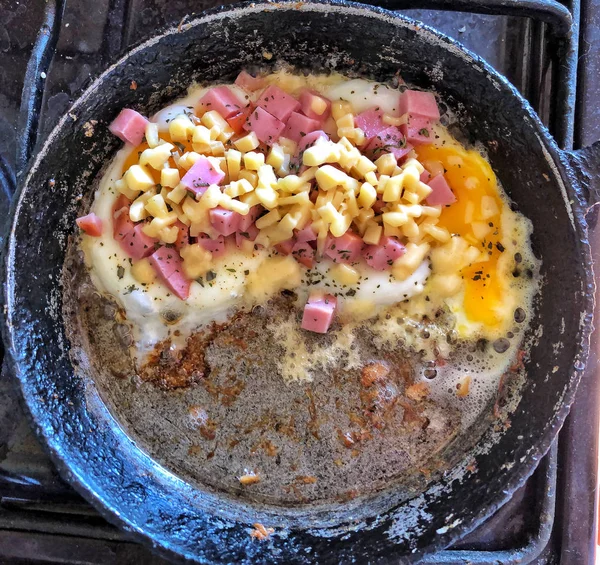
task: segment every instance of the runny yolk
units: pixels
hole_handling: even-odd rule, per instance
[[[503,204],[499,196],[496,176],[487,161],[476,151],[468,151],[456,146],[423,145],[415,148],[419,159],[428,169],[428,163],[441,164],[445,170],[444,176],[457,198],[455,203],[443,209],[438,225],[445,227],[453,234],[458,234],[488,255],[489,260],[472,264],[461,272],[465,282],[464,311],[469,320],[493,326],[501,322],[501,317],[498,310],[502,303],[504,283],[498,269],[498,259],[503,249],[501,242],[501,212]],[[486,216],[482,210],[482,199],[485,195],[494,199],[496,211],[493,215]]]

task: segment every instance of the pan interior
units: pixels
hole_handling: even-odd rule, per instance
[[[135,367],[127,350],[133,338],[118,306],[98,294],[86,274],[83,262],[76,249],[79,240],[73,238],[65,275],[65,302],[71,318],[69,339],[80,354],[79,363],[92,370],[101,394],[128,433],[148,454],[178,475],[196,486],[254,503],[287,507],[335,504],[358,498],[367,498],[393,487],[396,498],[405,499],[423,491],[428,483],[469,450],[491,419],[501,367],[488,377],[475,376],[469,397],[456,395],[453,382],[435,382],[436,370],[428,369],[434,376],[425,383],[420,377],[426,367],[418,348],[428,349],[432,359],[451,353],[448,363],[463,374],[478,370],[465,357],[487,363],[495,354],[485,338],[462,344],[452,337],[453,317],[442,307],[426,310],[431,319],[419,323],[420,317],[397,310],[378,320],[370,319],[344,338],[341,349],[338,335],[317,336],[293,331],[300,323],[295,293],[288,291],[249,312],[236,314],[231,322],[203,329],[191,337],[182,356],[174,353],[170,341],[160,345],[152,355],[152,368]],[[326,358],[307,380],[285,382],[279,360],[286,356],[284,341],[301,340],[292,347],[315,358],[328,346]],[[526,263],[509,265],[509,271],[528,268],[530,252],[519,246]],[[106,178],[119,178],[122,153],[106,174]],[[514,349],[491,362],[509,366]],[[460,138],[465,139],[452,115],[443,116]],[[369,380],[374,371],[385,371],[392,370],[374,384]],[[114,196],[102,180],[100,192],[110,199]],[[513,321],[511,329],[521,341],[521,328]],[[310,69],[285,69],[301,76]],[[144,325],[132,333],[143,340]],[[405,328],[402,339],[396,335],[398,326]],[[491,389],[480,402],[481,388]],[[429,387],[438,389],[438,396],[430,396]],[[503,222],[509,222],[510,210],[505,210]],[[465,430],[467,420],[477,422]],[[511,383],[514,388],[519,379],[513,376]],[[503,243],[513,249],[504,234]],[[439,387],[447,388],[440,399]],[[504,314],[512,319],[512,309]],[[404,345],[405,339],[417,347]]]
[[[533,222],[533,249],[543,260],[543,287],[532,329],[528,378],[520,389],[521,403],[509,403],[511,424],[498,429],[484,422],[459,449],[448,448],[458,459],[472,441],[478,444],[452,472],[429,486],[425,493],[389,511],[402,497],[423,489],[423,483],[405,485],[399,497],[387,495],[361,512],[348,503],[335,522],[381,513],[381,521],[372,524],[367,536],[342,530],[330,533],[339,554],[361,559],[395,551],[414,551],[447,543],[486,515],[529,474],[563,421],[585,359],[591,307],[587,246],[580,212],[568,202],[572,195],[554,143],[515,91],[455,45],[423,27],[379,11],[331,4],[248,7],[213,15],[143,45],[105,73],[73,108],[75,118],[65,117],[43,147],[27,177],[17,199],[6,261],[7,341],[28,407],[55,460],[79,488],[126,524],[176,553],[221,562],[240,562],[257,552],[245,530],[230,522],[216,523],[205,510],[247,522],[249,514],[237,514],[234,505],[205,497],[144,456],[140,448],[152,453],[154,430],[165,430],[173,439],[173,427],[157,420],[144,422],[149,439],[136,446],[119,429],[96,396],[95,386],[127,432],[138,422],[128,423],[120,411],[140,395],[126,365],[121,367],[122,380],[108,379],[93,351],[115,343],[114,329],[99,327],[88,337],[85,317],[70,309],[59,286],[76,215],[82,207],[80,195],[90,196],[92,184],[118,146],[105,127],[122,107],[129,106],[149,115],[181,95],[191,82],[232,81],[242,68],[268,65],[272,54],[298,68],[326,73],[328,69],[385,81],[399,71],[408,82],[436,90],[460,117],[471,142],[480,141],[489,151],[491,163],[516,207]],[[298,548],[309,548],[315,560],[331,554],[330,538],[294,533],[273,542],[286,558],[296,557]],[[295,523],[305,528],[329,522],[324,512]],[[187,462],[190,445],[168,446]],[[289,525],[282,511],[269,514],[273,524]],[[72,335],[77,368],[68,354],[67,332]],[[164,403],[169,394],[154,389],[152,403]],[[52,205],[48,204],[47,187],[53,187]],[[144,409],[133,407],[134,421]],[[76,325],[65,328],[65,318]]]

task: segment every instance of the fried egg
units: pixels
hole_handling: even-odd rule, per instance
[[[359,281],[349,284],[340,279],[336,264],[324,257],[311,269],[263,248],[248,254],[231,246],[223,257],[214,260],[210,275],[192,283],[189,299],[181,301],[159,281],[140,286],[127,267],[132,263],[112,236],[112,210],[117,194],[114,184],[147,146],[121,148],[100,181],[91,209],[108,227],[100,237],[82,236],[81,244],[89,272],[96,287],[119,302],[135,335],[136,354],[140,360],[160,342],[170,338],[174,347],[183,347],[190,334],[214,322],[223,323],[239,310],[246,311],[289,288],[295,292],[299,306],[305,303],[311,289],[336,294],[342,328],[335,331],[333,343],[309,354],[302,348],[298,325],[289,319],[273,330],[285,352],[281,362],[281,374],[288,383],[307,378],[313,368],[350,351],[353,330],[366,320],[372,319],[370,328],[379,347],[394,346],[400,341],[423,353],[425,359],[452,352],[443,331],[436,339],[424,340],[413,330],[424,317],[432,319],[440,309],[450,312],[454,320],[453,335],[471,345],[481,338],[503,344],[482,356],[470,349],[455,364],[436,368],[435,382],[425,364],[419,377],[431,387],[433,397],[448,403],[475,403],[464,425],[468,426],[480,409],[496,391],[499,377],[507,369],[521,344],[523,331],[515,338],[515,312],[519,310],[531,317],[539,265],[530,248],[531,223],[513,210],[482,150],[462,147],[443,126],[437,124],[432,143],[415,147],[416,157],[432,175],[442,171],[458,201],[443,208],[438,224],[480,250],[480,258],[459,272],[464,284],[461,291],[447,296],[438,292],[435,254],[429,254],[407,280],[396,280],[391,272],[375,271],[363,262],[355,266]],[[330,98],[349,101],[358,113],[376,105],[392,116],[398,116],[398,89],[362,79],[348,79],[340,74],[299,76],[283,70],[265,77],[268,84],[275,84],[293,95],[308,87]],[[151,119],[165,132],[171,119],[195,106],[208,88],[193,86],[186,97],[161,110]],[[347,355],[345,361],[350,368],[361,361]],[[230,87],[241,96],[250,96],[234,86]],[[335,125],[326,122],[324,130],[330,132]],[[472,394],[459,395],[465,386]]]

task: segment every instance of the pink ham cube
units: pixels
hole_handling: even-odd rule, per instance
[[[442,174],[438,174],[430,180],[428,184],[432,191],[426,199],[427,203],[432,206],[441,205],[449,205],[455,202],[456,198],[443,175]]]
[[[167,286],[172,290],[174,294],[182,300],[186,300],[189,296],[191,282],[185,275],[182,271],[177,270],[172,274],[166,282]]]
[[[433,93],[413,90],[406,90],[401,94],[399,103],[400,115],[408,114],[425,118],[436,121],[440,119],[440,114],[435,97]]]
[[[297,231],[295,236],[297,242],[302,243],[307,242],[316,241],[317,235],[310,224],[301,230]]]
[[[116,200],[113,206],[113,218],[117,218],[123,211],[124,207],[128,212],[131,202],[124,194],[120,194]]]
[[[263,210],[262,206],[256,205],[252,207],[247,215],[241,217],[238,228],[240,232],[246,231],[251,228],[251,227],[262,212]]]
[[[204,194],[210,184],[220,184],[226,175],[221,169],[217,167],[205,156],[201,155],[199,159],[194,163],[181,180],[181,184],[197,196]]]
[[[362,130],[365,135],[366,139],[371,139],[381,132],[387,129],[390,125],[383,122],[383,111],[376,107],[363,112],[356,116],[355,121],[355,125]]]
[[[178,251],[175,249],[162,246],[149,256],[149,260],[154,269],[162,280],[173,292],[177,296],[183,300],[188,299],[191,281],[186,278],[183,271],[183,263]]]
[[[113,238],[119,241],[123,239],[129,233],[133,232],[135,225],[130,219],[129,214],[129,208],[126,208],[124,211],[123,208],[117,213],[115,213],[115,217],[113,223]]]
[[[391,268],[395,260],[403,256],[405,252],[405,248],[403,244],[399,242],[396,238],[383,236],[378,245],[370,245],[365,248],[363,252],[365,260],[369,266],[376,270],[383,271]]]
[[[80,229],[81,229],[87,234],[91,236],[98,237],[102,235],[103,228],[102,224],[102,220],[94,213],[90,213],[90,214],[77,218],[76,222]]]
[[[276,245],[275,244],[275,248],[278,252],[279,253],[283,255],[289,255],[292,251],[295,241],[292,239],[288,239]]]
[[[360,259],[362,250],[364,245],[362,238],[353,232],[349,231],[339,237],[329,237],[326,243],[324,252],[326,256],[330,257],[334,262],[341,263],[352,263],[356,262]]]
[[[422,174],[421,172],[420,178],[420,182],[422,182],[426,184],[429,183],[429,182],[432,177],[431,173],[428,172],[430,171],[424,170]]]
[[[252,92],[257,90],[263,87],[265,82],[263,78],[254,77],[244,70],[242,70],[236,79],[235,84],[248,92]]]
[[[325,295],[311,295],[304,309],[302,323],[301,327],[306,330],[323,334],[327,332],[332,322],[334,312],[337,305],[337,299],[331,295],[327,294]]]
[[[402,158],[413,149],[411,145],[407,143],[401,131],[396,127],[390,126],[376,134],[367,145],[363,151],[366,155],[375,160],[385,153],[392,153],[397,160]]]
[[[245,243],[249,241],[254,241],[259,234],[259,230],[253,223],[249,227],[243,230],[241,229],[235,233],[235,239],[236,247],[239,249],[243,248]]]
[[[315,92],[310,90],[304,90],[301,94],[299,100],[303,114],[309,118],[316,120],[322,123],[329,118],[331,111],[331,101]],[[320,114],[313,109],[314,106],[318,107],[322,106],[325,102],[325,110]]]
[[[309,242],[295,242],[291,250],[292,256],[300,263],[308,268],[312,268],[314,266],[315,254],[316,253],[315,249],[311,246]]]
[[[321,130],[317,130],[307,134],[306,136],[302,137],[298,145],[297,153],[300,154],[307,149],[312,146],[316,143],[318,139],[323,139],[328,142],[329,136],[325,132]]]
[[[269,145],[274,144],[279,138],[285,127],[284,123],[260,107],[256,107],[249,116],[243,128],[247,131],[254,131],[260,141]]]
[[[133,230],[127,233],[120,241],[121,248],[132,258],[138,260],[146,257],[152,254],[156,248],[157,240],[145,234],[142,230],[144,223],[141,223],[134,225]]]
[[[242,217],[239,213],[228,210],[221,207],[217,207],[209,210],[209,218],[212,226],[217,232],[224,236],[228,236],[236,232],[238,229],[241,217]]]
[[[313,132],[319,128],[320,124],[317,120],[311,119],[297,112],[293,112],[290,116],[284,129],[282,135],[287,138],[291,139],[297,143],[308,134]]]
[[[208,111],[215,110],[225,119],[241,111],[248,104],[247,100],[243,102],[226,86],[211,88],[200,100],[198,106],[198,110],[203,113]]]
[[[140,145],[144,137],[147,124],[149,123],[147,119],[136,111],[131,109],[122,109],[117,117],[109,126],[109,130],[121,140],[134,146]]]
[[[409,115],[407,123],[402,125],[400,128],[407,140],[407,142],[413,145],[420,145],[434,142],[433,137],[432,123],[431,119],[425,117]]]
[[[184,246],[189,244],[189,227],[184,224],[179,220],[173,225],[179,229],[177,239],[174,244],[175,248],[179,250]]]
[[[387,204],[387,203],[383,201],[383,197],[382,193],[377,195],[377,199],[375,202],[372,207],[374,211],[376,214],[381,213],[383,209]]]
[[[256,102],[257,106],[261,108],[279,120],[285,122],[293,112],[298,111],[301,107],[299,102],[292,96],[288,94],[280,88],[272,84],[260,95]]]
[[[198,235],[198,245],[199,245],[206,250],[212,253],[214,259],[223,256],[225,253],[225,240],[223,235],[219,235],[216,239],[209,238],[211,237],[203,233]]]

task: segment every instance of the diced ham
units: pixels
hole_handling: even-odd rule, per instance
[[[432,177],[431,173],[428,172],[430,171],[424,170],[422,174],[421,172],[420,179],[420,181],[426,184],[429,183],[429,182]]]
[[[244,70],[242,70],[236,79],[235,84],[248,92],[252,92],[264,87],[265,82],[263,78],[258,77],[254,77]]]
[[[317,235],[310,224],[301,230],[297,231],[295,236],[297,242],[301,243],[314,241],[317,239]]]
[[[179,229],[177,239],[174,244],[175,248],[179,250],[184,246],[189,244],[189,227],[184,224],[179,220],[173,225]]]
[[[407,123],[399,127],[406,138],[407,142],[413,145],[419,145],[433,142],[433,138],[432,123],[431,119],[425,117],[409,115]]]
[[[387,204],[387,203],[383,201],[383,194],[377,194],[377,199],[373,205],[372,208],[376,214],[381,213],[383,209]]]
[[[219,206],[210,210],[209,213],[209,218],[212,226],[217,232],[224,236],[228,236],[236,232],[239,226],[240,220],[242,216],[238,213],[230,210],[227,210]]]
[[[339,237],[329,237],[326,243],[324,253],[335,262],[340,263],[353,263],[359,260],[364,245],[361,237],[348,230],[345,234]]]
[[[337,305],[337,299],[331,295],[312,295],[309,299],[304,309],[302,323],[302,328],[309,331],[323,334],[327,332],[332,322],[334,312]]]
[[[163,281],[180,299],[184,300],[188,298],[191,282],[185,276],[183,271],[182,260],[177,250],[173,248],[168,248],[163,246],[154,251],[149,257],[149,261],[159,276]]]
[[[300,263],[308,268],[312,268],[314,265],[315,253],[316,253],[315,249],[311,246],[309,242],[295,242],[291,251],[292,256]]]
[[[432,93],[413,90],[405,90],[400,96],[399,105],[400,115],[409,114],[414,116],[418,116],[432,120],[440,120],[440,114],[435,97]]]
[[[371,139],[381,132],[387,129],[390,125],[383,122],[383,111],[376,107],[365,111],[357,115],[355,119],[355,125],[363,131],[366,139]]]
[[[400,129],[394,126],[390,126],[375,135],[364,149],[364,154],[375,160],[385,153],[392,153],[396,159],[400,159],[406,155],[413,147],[406,142],[405,138]]]
[[[124,194],[120,194],[116,200],[113,206],[113,218],[116,218],[122,214],[124,208],[129,209],[131,202]]]
[[[134,146],[140,145],[144,137],[147,124],[149,123],[147,119],[136,111],[131,109],[122,109],[117,117],[109,126],[109,130],[121,140]]]
[[[131,220],[129,216],[128,207],[124,213],[122,208],[117,216],[115,212],[115,217],[113,221],[113,237],[118,241],[122,240],[125,236],[134,231],[135,224]]]
[[[238,228],[240,232],[246,231],[252,226],[263,210],[262,206],[256,205],[252,207],[247,215],[241,217]]]
[[[225,240],[223,235],[219,235],[216,239],[209,238],[211,237],[206,234],[200,234],[198,237],[198,244],[206,250],[212,253],[214,259],[223,256],[225,253]]]
[[[403,244],[399,242],[396,238],[383,236],[378,245],[370,245],[365,248],[363,252],[365,260],[369,266],[376,270],[383,271],[391,268],[395,260],[403,256],[405,252],[405,248]]]
[[[301,106],[299,102],[292,96],[288,94],[280,88],[272,84],[260,95],[256,102],[257,106],[261,108],[279,120],[284,122],[288,119],[292,112],[299,110]]]
[[[282,135],[287,138],[291,139],[297,143],[299,143],[302,138],[315,131],[320,127],[320,122],[309,118],[297,112],[293,112],[289,117]]]
[[[138,260],[148,256],[152,254],[156,248],[157,240],[145,234],[142,230],[144,224],[142,223],[134,225],[133,230],[127,233],[120,241],[121,248],[132,258]]]
[[[200,99],[198,107],[201,112],[215,110],[224,118],[228,118],[242,110],[249,103],[241,101],[227,86],[220,86],[211,89]]]
[[[449,205],[455,202],[456,198],[443,175],[440,174],[433,177],[428,184],[432,191],[426,199],[427,203],[432,206],[439,205]]]
[[[291,253],[295,243],[296,242],[292,239],[288,239],[276,245],[275,246],[276,250],[281,254],[285,255],[289,255]]]
[[[80,229],[81,229],[87,234],[91,236],[98,237],[102,235],[103,228],[102,221],[95,213],[91,213],[84,216],[77,218],[76,222]]]
[[[235,233],[235,242],[238,249],[241,249],[244,245],[245,242],[251,241],[255,240],[259,233],[259,229],[252,223],[250,226],[243,230],[241,229]]]
[[[244,125],[249,116],[253,109],[253,105],[249,105],[241,111],[233,115],[226,120],[230,127],[238,134],[244,132]]]
[[[321,123],[322,123],[328,119],[331,113],[331,101],[315,92],[310,90],[304,90],[301,94],[299,100],[302,112],[308,117]],[[315,110],[320,109],[325,106],[324,112],[320,113]]]
[[[325,132],[321,130],[317,130],[310,133],[303,137],[298,144],[297,153],[300,154],[307,149],[312,146],[316,143],[318,139],[323,139],[328,142],[329,136]]]
[[[249,116],[244,126],[245,131],[254,131],[259,140],[269,145],[273,144],[277,141],[285,127],[284,123],[260,107],[256,107]]]
[[[220,168],[215,166],[206,156],[201,155],[198,159],[181,179],[181,184],[198,196],[204,194],[210,184],[219,184],[224,179],[225,174]]]
[[[178,270],[171,275],[166,283],[168,287],[172,290],[174,294],[180,298],[180,299],[185,300],[189,297],[191,282],[185,275],[182,271]]]

